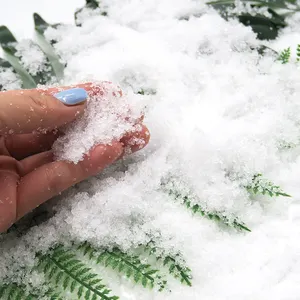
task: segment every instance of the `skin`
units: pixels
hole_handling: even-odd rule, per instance
[[[0,233],[5,231],[15,222],[44,202],[79,182],[97,174],[123,156],[126,149],[130,148],[132,152],[138,151],[148,143],[150,136],[148,130],[142,123],[142,118],[136,122],[141,124],[142,130],[128,133],[118,141],[114,141],[109,145],[97,145],[77,164],[64,161],[53,161],[52,145],[58,136],[60,127],[71,122],[82,114],[86,106],[86,102],[73,106],[66,106],[53,96],[55,92],[72,87],[63,87],[44,90],[36,89],[28,90],[0,92]],[[87,83],[75,86],[85,88],[89,95],[98,95],[101,99],[101,89],[92,89],[91,84]],[[144,140],[142,147],[133,143],[133,137]]]

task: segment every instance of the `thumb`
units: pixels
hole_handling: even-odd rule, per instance
[[[88,95],[85,89],[81,88],[70,88],[57,93],[54,93],[47,90],[31,89],[33,90],[21,90],[0,92],[0,135],[16,133],[31,133],[37,130],[43,130],[43,131],[55,129],[72,121],[79,115],[83,113]]]

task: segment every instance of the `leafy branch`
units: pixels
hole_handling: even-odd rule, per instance
[[[40,266],[48,279],[58,288],[61,285],[64,290],[68,290],[72,293],[77,292],[78,299],[93,300],[99,299],[106,300],[113,300],[120,299],[116,296],[110,296],[111,290],[101,283],[101,279],[97,278],[97,274],[92,273],[90,268],[80,261],[72,251],[59,246],[50,253],[40,257]]]
[[[158,252],[153,241],[152,241],[150,242],[149,242],[145,249],[149,251],[149,254],[154,255],[157,261],[162,260],[163,260],[163,265],[167,267],[170,274],[175,277],[175,278],[180,280],[180,282],[189,286],[193,286],[191,281],[192,277],[191,269],[181,263],[179,263],[177,259],[180,255],[179,254],[175,255],[175,259],[172,255],[165,255],[162,253],[158,254]]]
[[[38,299],[34,296],[29,294],[23,289],[16,284],[12,283],[8,284],[0,284],[0,299],[7,300],[36,300]]]
[[[124,274],[128,279],[132,279],[136,283],[140,283],[144,287],[154,288],[155,284],[159,287],[159,291],[162,291],[166,287],[167,281],[162,279],[162,276],[158,274],[158,270],[151,268],[151,265],[142,263],[140,259],[137,256],[128,254],[123,252],[118,248],[114,248],[110,251],[106,250],[100,253],[88,243],[84,243],[77,248],[83,251],[83,254],[96,261],[97,264],[101,264],[112,269]]]
[[[184,195],[183,195],[179,192],[173,189],[168,191],[169,195],[175,198],[175,200],[180,200],[182,204],[183,204],[190,210],[195,214],[198,214],[211,220],[218,222],[220,222],[228,226],[234,227],[235,229],[244,230],[250,232],[251,230],[242,222],[237,219],[239,218],[233,218],[235,219],[231,220],[226,216],[225,217],[222,213],[214,212],[208,212],[203,209],[199,204],[192,204],[191,200],[188,196]]]
[[[288,194],[284,192],[283,192],[279,186],[275,185],[270,181],[264,178],[263,178],[262,174],[255,174],[253,178],[251,184],[246,187],[249,192],[255,194],[269,195],[270,197],[277,196],[291,197],[292,196]]]
[[[254,0],[241,0],[237,1],[233,0],[219,0],[217,1],[211,1],[206,3],[218,11],[223,18],[228,19],[235,16],[240,22],[246,26],[250,26],[257,35],[258,39],[265,40],[271,40],[277,37],[279,30],[287,26],[285,21],[285,17],[300,10],[295,0],[270,0],[266,1]]]
[[[291,55],[291,51],[290,47],[285,49],[280,53],[280,54],[278,58],[278,60],[282,62],[282,64],[285,64],[289,62]]]

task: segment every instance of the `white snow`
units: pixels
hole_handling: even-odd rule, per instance
[[[88,104],[83,116],[79,118],[74,122],[66,126],[63,130],[64,134],[56,140],[53,146],[54,152],[56,159],[72,161],[76,163],[83,159],[83,155],[87,153],[94,146],[100,144],[109,144],[114,140],[119,140],[128,132],[138,131],[142,127],[138,124],[138,120],[143,114],[138,102],[134,103],[134,94],[130,97],[123,97],[121,89],[108,82],[93,83],[92,89],[95,95],[89,96],[87,100]]]
[[[200,1],[188,0],[105,0],[109,17],[89,16],[81,27],[65,26],[57,30],[49,29],[46,36],[57,39],[56,50],[68,64],[65,74],[64,84],[92,81],[107,80],[121,86],[128,98],[133,97],[137,107],[145,107],[145,122],[151,134],[151,140],[146,148],[118,163],[97,176],[73,188],[54,200],[56,215],[44,223],[31,229],[25,236],[18,238],[12,234],[0,236],[0,279],[12,274],[21,281],[22,275],[14,271],[21,266],[33,263],[34,250],[46,250],[53,242],[88,241],[99,247],[116,246],[126,250],[153,239],[157,241],[160,248],[172,253],[179,252],[193,272],[193,287],[186,287],[175,281],[170,281],[171,292],[156,292],[137,287],[119,278],[110,284],[115,293],[123,299],[191,299],[220,300],[249,299],[299,300],[300,210],[300,151],[299,143],[300,97],[299,65],[295,63],[283,65],[271,55],[261,56],[249,47],[260,44],[253,32],[236,21],[227,22]],[[108,126],[88,113],[85,120],[85,129],[79,124],[72,128],[60,144],[63,149],[63,157],[77,161],[96,140],[97,134],[105,132],[104,138],[108,138]],[[229,229],[203,217],[194,215],[165,191],[162,183],[172,181],[180,193],[190,195],[192,201],[210,212],[220,212],[230,218],[239,217],[251,230],[250,234]],[[259,173],[279,186],[293,198],[250,197],[244,186],[250,185],[252,176]],[[277,40],[267,44],[279,50],[300,42],[299,15],[292,19],[290,26],[282,32]],[[145,95],[131,95],[141,90],[153,92]],[[297,145],[288,150],[281,145]],[[57,10],[53,5],[53,21]],[[188,14],[189,20],[181,19]]]
[[[24,39],[16,44],[16,48],[17,52],[15,54],[16,57],[19,57],[22,64],[25,68],[26,70],[30,70],[30,75],[31,73],[34,77],[39,72],[45,71],[49,71],[50,66],[47,66],[47,60],[46,56],[40,48],[30,40],[28,39]]]

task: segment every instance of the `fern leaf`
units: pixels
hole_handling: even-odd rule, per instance
[[[266,180],[268,179],[263,178],[262,174],[257,174],[253,176],[253,177],[251,185],[250,185],[246,187],[249,192],[254,194],[269,195],[270,197],[277,196],[291,197],[292,196],[288,194],[284,192],[283,192],[279,186],[275,185],[270,181]]]
[[[44,295],[45,296],[50,300],[63,300],[62,296],[61,295],[59,292],[55,291],[51,288],[50,287]],[[25,299],[28,300],[30,299]]]
[[[108,250],[104,251],[100,254],[97,255],[97,249],[95,249],[89,244],[85,243],[85,245],[79,247],[83,252],[87,256],[91,259],[95,260],[97,264],[101,264],[112,269],[124,274],[128,279],[132,279],[136,283],[138,283],[145,287],[153,288],[156,284],[162,291],[162,286],[158,280],[158,270],[151,269],[151,265],[143,264],[137,256],[127,254],[116,248],[110,251]]]
[[[100,279],[96,278],[97,274],[92,273],[90,268],[86,267],[86,265],[76,258],[76,254],[69,250],[59,246],[51,252],[40,259],[42,270],[45,270],[44,265],[49,263],[53,267],[46,269],[45,275],[54,283],[56,287],[59,287],[61,282],[64,289],[68,290],[72,293],[77,292],[78,299],[83,299],[88,300],[92,298],[95,299],[101,299],[105,300],[118,299],[118,297],[110,295],[111,291],[104,285],[99,285]],[[51,275],[51,270],[57,269],[56,275]]]
[[[149,253],[149,255],[154,255],[157,261],[162,260],[163,260],[163,265],[168,267],[168,270],[171,275],[175,278],[180,280],[180,282],[189,286],[192,286],[192,274],[191,269],[186,266],[182,265],[186,262],[180,263],[178,263],[177,258],[179,255],[178,253],[175,257],[175,258],[170,255],[164,255],[164,252],[157,256],[157,249],[154,242],[152,241],[145,246],[145,251]]]
[[[298,44],[297,47],[296,52],[297,60],[299,63],[300,59],[300,44]]]
[[[291,50],[290,47],[285,49],[280,53],[280,54],[278,58],[278,60],[282,62],[282,64],[285,64],[289,62],[291,54]]]
[[[11,284],[0,284],[0,299],[3,300],[21,300],[25,299],[25,300],[29,299],[36,300],[39,299],[33,295],[28,295],[28,294],[23,287],[21,287],[14,283],[9,283]]]
[[[195,214],[198,214],[205,217],[209,218],[209,219],[217,222],[221,222],[226,225],[234,228],[240,230],[251,231],[244,223],[240,221],[236,218],[232,221],[229,220],[229,218],[220,213],[216,212],[212,213],[208,212],[201,208],[202,207],[198,204],[192,204],[190,199],[188,196],[182,195],[177,191],[175,190],[169,190],[169,195],[174,197],[176,199],[174,200],[180,199],[183,204]]]

